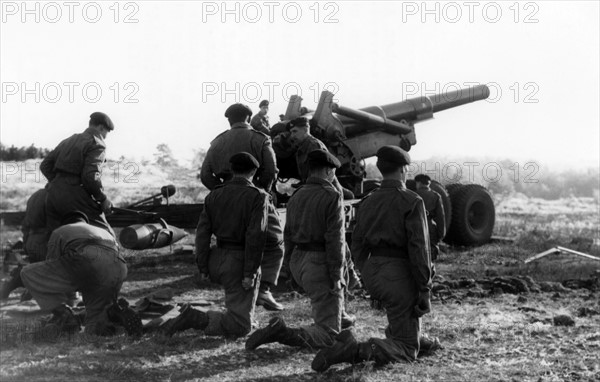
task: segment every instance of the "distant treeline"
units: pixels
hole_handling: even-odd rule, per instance
[[[0,143],[0,161],[21,161],[29,159],[36,159],[45,157],[50,151],[50,150],[46,148],[42,148],[36,147],[33,143],[28,147],[17,147],[13,145],[9,147],[5,146],[4,144]]]

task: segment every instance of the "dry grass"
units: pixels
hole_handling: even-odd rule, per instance
[[[581,289],[557,293],[503,294],[480,298],[466,297],[466,291],[459,290],[450,298],[432,300],[433,312],[423,319],[423,332],[439,337],[445,349],[411,364],[397,364],[376,369],[373,364],[339,365],[320,375],[309,368],[315,352],[268,344],[253,352],[244,351],[244,339],[234,341],[208,337],[192,330],[167,338],[157,334],[147,334],[137,341],[123,335],[108,339],[92,338],[81,335],[44,342],[27,333],[37,324],[36,317],[24,320],[15,327],[15,320],[3,317],[1,322],[4,339],[10,332],[12,340],[2,342],[0,374],[2,381],[62,381],[66,380],[163,381],[459,381],[600,381],[600,315],[576,316],[582,306],[600,311],[599,293]],[[561,280],[584,277],[599,269],[600,262],[586,261],[572,256],[552,255],[525,267],[522,260],[534,254],[558,245],[600,256],[598,245],[598,203],[591,199],[556,202],[517,198],[503,201],[498,207],[496,235],[516,238],[514,243],[494,243],[476,248],[446,248],[437,266],[440,274],[449,279],[465,276],[474,278],[498,274],[528,274],[539,280]],[[131,302],[160,288],[172,288],[175,302],[210,300],[221,306],[224,293],[216,286],[196,286],[194,265],[186,263],[173,263],[150,268],[132,268],[122,292]],[[361,341],[373,336],[382,337],[387,321],[384,313],[371,309],[367,300],[358,297],[348,302],[348,311],[358,317],[356,332]],[[277,296],[286,308],[282,315],[292,325],[311,324],[308,300],[291,292]],[[552,319],[557,314],[569,314],[575,318],[575,327],[554,326]],[[263,327],[273,314],[258,307],[256,319]],[[2,243],[18,233],[2,230]],[[16,292],[9,303],[16,302]]]

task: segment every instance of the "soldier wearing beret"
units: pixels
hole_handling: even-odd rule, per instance
[[[411,162],[408,153],[396,146],[384,146],[377,152],[377,166],[383,176],[382,186],[361,201],[356,214],[356,223],[352,240],[352,252],[366,287],[373,297],[382,301],[386,309],[389,323],[385,339],[372,338],[365,342],[358,343],[351,330],[346,330],[339,334],[334,345],[319,352],[311,364],[315,371],[323,371],[333,364],[345,362],[355,363],[373,359],[378,365],[401,361],[415,361],[421,348],[432,348],[440,344],[424,338],[420,340],[420,317],[430,311],[431,266],[425,208],[422,199],[415,193],[406,189],[405,180],[407,165]]]
[[[445,213],[442,201],[441,195],[430,188],[431,178],[425,174],[419,174],[414,178],[416,185],[416,193],[423,199],[427,215],[428,226],[430,239],[430,246],[432,261],[437,259],[439,252],[439,243],[444,237],[446,233],[446,224]]]
[[[197,226],[195,247],[198,267],[201,279],[208,279],[221,284],[225,291],[225,312],[217,311],[206,312],[194,309],[188,304],[183,307],[180,315],[166,322],[163,326],[164,330],[168,335],[191,328],[202,330],[208,335],[235,337],[244,336],[250,332],[261,276],[260,267],[266,240],[269,199],[269,194],[253,185],[252,180],[260,164],[250,153],[242,152],[232,156],[230,161],[233,178],[223,185],[217,187],[209,193],[204,202],[204,207]],[[211,251],[210,247],[211,237],[214,233],[217,239],[217,246]]]
[[[284,234],[286,255],[291,257],[290,268],[294,278],[306,292],[311,301],[314,325],[297,328],[288,328],[281,317],[272,318],[267,327],[255,331],[246,342],[246,350],[252,350],[263,344],[278,342],[286,345],[313,348],[321,348],[332,345],[334,338],[340,330],[344,301],[343,287],[344,243],[345,238],[343,204],[341,195],[332,183],[336,168],[340,167],[340,162],[326,150],[316,150],[308,154],[309,175],[305,185],[298,189],[292,196],[287,205],[287,214]]]
[[[91,225],[105,229],[114,236],[114,232],[108,223],[105,215],[112,211],[112,203],[105,193],[101,180],[101,167],[105,161],[105,155],[106,145],[104,141],[109,133],[114,130],[113,122],[105,113],[95,112],[90,115],[89,126],[83,133],[75,134],[59,143],[60,144],[45,157],[40,166],[40,170],[50,183],[47,190],[48,194],[46,202],[47,225],[50,232],[59,226],[61,218],[67,213],[74,210],[79,210],[87,215]]]
[[[253,116],[250,123],[253,128],[258,131],[262,132],[267,135],[270,135],[270,126],[269,119],[267,115],[269,108],[269,100],[262,100],[259,105],[259,110],[257,114]]]
[[[201,181],[209,190],[213,190],[219,185],[232,178],[232,174],[229,160],[232,155],[241,152],[248,152],[259,162],[259,167],[254,177],[254,184],[268,193],[271,189],[278,171],[270,137],[251,128],[248,122],[252,114],[250,107],[237,103],[230,106],[225,112],[225,116],[229,121],[231,129],[217,136],[212,142],[201,168]],[[267,310],[282,310],[283,306],[276,301],[270,291],[271,286],[276,285],[283,261],[283,234],[279,217],[274,205],[271,201],[269,205],[268,232],[262,266],[262,282],[257,304],[264,306]]]

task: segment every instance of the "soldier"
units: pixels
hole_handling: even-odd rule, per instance
[[[250,332],[261,276],[260,266],[267,235],[267,227],[269,195],[251,183],[259,164],[250,153],[242,152],[233,155],[230,160],[233,178],[222,186],[218,186],[206,197],[196,232],[196,243],[197,263],[201,279],[206,280],[210,279],[221,284],[225,290],[225,312],[211,311],[205,312],[191,308],[189,304],[184,305],[180,315],[166,322],[163,327],[166,334],[170,335],[191,328],[205,331],[205,335],[221,335],[233,337],[242,337]],[[217,247],[210,251],[211,234],[217,237]]]
[[[262,100],[259,105],[259,112],[252,118],[250,123],[252,127],[256,130],[261,132],[267,135],[270,135],[270,126],[269,119],[267,115],[269,108],[269,100]]]
[[[423,199],[426,210],[430,240],[431,257],[433,262],[437,259],[439,252],[439,243],[444,237],[446,233],[445,214],[441,196],[440,194],[430,188],[431,178],[424,174],[419,174],[414,178],[416,185],[416,193]]]
[[[47,186],[35,192],[34,192],[27,201],[25,215],[22,225],[23,240],[25,252],[28,256],[29,262],[32,263],[46,260],[47,246],[49,238],[49,232],[47,228],[46,215],[46,208]]]
[[[241,152],[248,152],[258,161],[259,167],[254,178],[254,184],[266,191],[270,191],[275,181],[278,170],[276,166],[276,161],[270,138],[264,134],[253,129],[248,123],[252,112],[248,106],[238,103],[229,106],[224,115],[229,121],[231,129],[217,136],[212,142],[201,168],[201,181],[211,191],[224,182],[232,178],[229,160],[232,155]],[[283,235],[279,217],[274,205],[270,201],[269,206],[268,233],[262,265],[262,279],[257,304],[269,310],[283,310],[283,306],[276,301],[270,291],[271,287],[277,283],[283,260]]]
[[[32,194],[27,201],[25,215],[22,225],[23,241],[23,247],[30,263],[40,262],[45,260],[46,256],[49,233],[46,226],[46,188],[42,188]],[[7,299],[12,291],[17,288],[23,286],[20,274],[22,270],[21,266],[11,271],[11,276],[9,280],[3,283],[0,289],[0,299]],[[30,300],[31,296],[26,290],[21,297],[21,301]]]
[[[386,339],[371,338],[366,342],[358,343],[351,330],[346,330],[339,334],[334,345],[318,352],[311,365],[314,370],[322,372],[334,364],[344,362],[355,363],[372,359],[378,364],[402,361],[415,361],[420,347],[434,348],[433,342],[420,341],[420,317],[430,311],[431,267],[425,209],[420,197],[405,188],[406,169],[411,160],[407,152],[395,146],[384,146],[377,153],[377,166],[383,176],[382,186],[364,199],[358,208],[352,242],[352,252],[366,287],[372,296],[383,302],[387,312],[389,324],[386,330]]]
[[[23,283],[43,310],[52,312],[54,316],[50,322],[56,324],[64,331],[78,330],[80,323],[66,303],[69,293],[81,291],[86,310],[84,325],[86,332],[100,335],[111,334],[113,328],[106,311],[116,299],[127,274],[127,268],[124,258],[120,255],[114,236],[104,229],[89,224],[88,217],[81,211],[71,211],[65,215],[61,222],[62,226],[52,232],[48,245],[47,260],[29,265],[23,268],[21,275]]]
[[[340,162],[326,150],[315,150],[308,155],[309,175],[306,184],[296,191],[288,201],[286,222],[284,233],[286,256],[291,256],[290,267],[293,277],[306,292],[311,301],[314,325],[298,328],[288,328],[281,317],[272,318],[267,327],[255,331],[246,342],[246,350],[253,350],[263,344],[277,342],[291,346],[299,346],[313,348],[322,348],[331,345],[335,336],[340,331],[344,300],[342,274],[344,263],[344,215],[341,195],[332,183],[336,168],[340,167]]]
[[[40,169],[49,182],[46,210],[47,214],[47,225],[50,232],[59,226],[61,217],[71,211],[78,210],[86,214],[91,224],[106,230],[114,236],[114,232],[107,221],[105,215],[111,212],[112,203],[104,192],[101,180],[101,167],[105,160],[105,152],[106,146],[104,141],[110,131],[114,130],[113,121],[105,114],[98,111],[90,115],[89,127],[82,133],[73,135],[59,143],[57,147],[47,155],[41,164]]]

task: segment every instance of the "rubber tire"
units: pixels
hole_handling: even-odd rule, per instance
[[[470,245],[481,245],[489,242],[493,231],[495,220],[495,210],[492,198],[488,191],[482,186],[473,184],[449,187],[452,210],[451,223],[447,234],[444,240],[448,244],[469,246]]]

